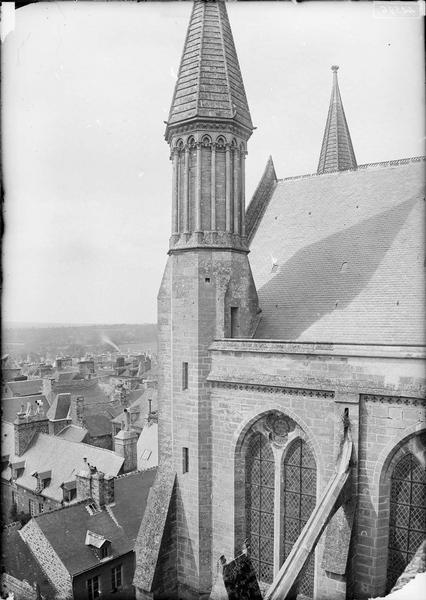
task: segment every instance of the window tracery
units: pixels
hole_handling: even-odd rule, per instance
[[[279,411],[271,411],[255,422],[245,436],[242,448],[245,471],[245,536],[249,542],[251,558],[260,583],[270,584],[287,556],[315,507],[317,475],[314,455],[305,439],[305,434],[293,420]],[[314,554],[309,559],[299,580],[297,593],[312,598],[314,581]]]
[[[387,589],[391,590],[406,567],[425,538],[426,534],[426,474],[420,463],[412,453],[408,452],[396,463],[391,476],[388,555],[387,578]]]

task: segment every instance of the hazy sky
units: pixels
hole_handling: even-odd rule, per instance
[[[165,263],[170,230],[171,166],[168,149],[163,137],[192,2],[50,2],[26,6],[15,13],[15,28],[3,43],[2,128],[5,211],[3,318],[13,321],[85,323],[152,322],[156,321],[156,297]],[[424,154],[423,40],[422,21],[401,9],[383,13],[375,2],[340,3],[228,2],[227,6],[253,121],[257,128],[249,142],[247,165],[247,204],[271,153],[279,178],[316,171],[331,90],[331,64],[340,64],[339,84],[358,164]]]

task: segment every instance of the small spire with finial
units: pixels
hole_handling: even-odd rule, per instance
[[[357,164],[340,93],[337,75],[339,65],[332,65],[331,70],[333,74],[333,79],[332,90],[328,114],[318,166],[317,174],[347,170],[357,168]]]

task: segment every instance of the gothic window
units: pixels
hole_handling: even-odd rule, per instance
[[[389,533],[388,552],[387,589],[390,591],[426,536],[426,474],[421,465],[412,453],[408,453],[396,464],[391,477]]]
[[[220,136],[219,136],[216,141],[216,145],[220,148],[222,148],[224,147],[226,142],[224,137]]]
[[[273,554],[274,532],[274,458],[270,445],[265,436],[260,433],[255,433],[251,439],[246,458],[246,505],[247,535],[251,548],[251,558],[259,580],[266,583],[271,583],[273,578]]]
[[[290,447],[285,457],[283,479],[283,516],[282,539],[282,563],[286,559],[304,526],[308,520],[315,506],[316,500],[316,466],[314,457],[306,442],[299,438]],[[314,584],[314,556],[312,553],[303,570],[298,583],[298,596],[313,598]]]

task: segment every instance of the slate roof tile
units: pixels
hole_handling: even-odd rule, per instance
[[[79,503],[60,510],[44,513],[36,517],[37,524],[54,549],[72,576],[98,565],[99,561],[95,554],[85,543],[86,535],[89,530],[110,540],[112,555],[122,555],[133,550],[141,521],[145,511],[149,492],[154,481],[156,473],[156,468],[142,472],[137,472],[116,478],[114,485],[114,503],[91,516],[85,507],[85,503]]]
[[[210,117],[234,119],[252,130],[252,123],[231,30],[224,1],[208,2],[196,0],[193,7],[173,99],[169,115],[168,126],[187,119],[197,117]],[[221,79],[222,85],[218,88],[217,79]],[[204,85],[199,85],[202,79]]]
[[[424,158],[420,158],[373,165],[360,166],[357,170],[290,178],[278,181],[251,244],[250,260],[262,310],[262,316],[255,337],[269,339],[357,343],[424,344],[425,291],[424,286]]]

